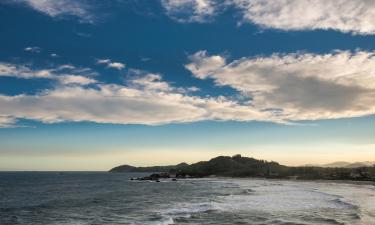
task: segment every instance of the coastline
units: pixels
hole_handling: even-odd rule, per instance
[[[129,180],[144,180],[159,181],[159,179],[170,179],[174,181],[188,179],[216,179],[214,178],[221,179],[233,179],[250,180],[254,180],[277,181],[281,181],[300,182],[323,183],[347,184],[358,185],[362,185],[375,186],[375,181],[371,181],[351,180],[344,180],[314,179],[296,179],[280,178],[276,178],[254,177],[245,177],[223,176],[219,176],[215,175],[199,177],[180,177],[182,178],[174,177],[169,177],[168,173],[154,173],[144,177],[133,177]],[[132,173],[134,172],[130,172],[128,173]]]
[[[217,176],[208,176],[210,177],[192,178],[189,179],[202,179],[211,178],[230,179],[238,179],[257,180],[262,180],[273,181],[271,180],[278,181],[283,181],[302,182],[307,182],[326,183],[331,183],[344,184],[363,185],[375,186],[375,181],[367,181],[347,180],[333,180],[315,179],[317,180],[311,179],[312,180],[306,179],[289,179],[275,178],[271,178],[251,177],[235,177]]]

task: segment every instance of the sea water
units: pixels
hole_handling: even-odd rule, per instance
[[[194,179],[183,179],[176,181],[167,179],[160,182],[142,181],[132,181],[128,178],[147,175],[146,174],[91,172],[86,173],[78,172],[1,172],[0,177],[0,225],[17,224],[34,225],[117,224],[151,225],[164,224],[211,224],[215,225],[228,224],[282,224],[286,225],[299,224],[344,224],[375,225],[375,186],[337,183],[331,182],[306,182],[277,180],[220,178]]]

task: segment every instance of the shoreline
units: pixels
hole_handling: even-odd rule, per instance
[[[330,180],[318,179],[314,180],[302,179],[289,179],[275,178],[271,178],[251,177],[234,177],[216,176],[210,176],[212,177],[192,178],[191,179],[219,178],[222,179],[241,179],[254,180],[281,181],[301,182],[307,182],[326,183],[346,184],[360,185],[364,185],[375,186],[375,181],[368,181],[348,180]]]
[[[375,181],[371,181],[351,180],[340,180],[318,179],[299,179],[277,178],[255,177],[238,177],[222,176],[218,176],[214,175],[201,177],[172,177],[160,176],[164,174],[162,173],[153,173],[153,174],[143,177],[138,177],[134,178],[133,176],[130,180],[149,180],[170,179],[175,181],[179,180],[190,179],[229,179],[254,180],[275,181],[280,181],[301,182],[306,182],[325,183],[346,184],[358,185],[362,185],[375,186]],[[159,175],[157,177],[153,176],[155,175]]]

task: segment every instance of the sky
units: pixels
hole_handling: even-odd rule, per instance
[[[375,2],[370,0],[316,0],[312,5],[310,0],[106,0],[2,0],[0,4],[0,170],[42,170],[103,171],[121,164],[140,166],[174,164],[182,162],[192,163],[221,155],[239,154],[289,165],[319,164],[337,161],[375,161],[375,10]]]

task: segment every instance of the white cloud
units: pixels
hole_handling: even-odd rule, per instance
[[[313,0],[261,0],[228,0],[242,10],[244,20],[261,26],[267,28],[272,28],[284,30],[314,30],[319,29],[326,30],[331,29],[343,32],[349,32],[357,34],[375,34],[375,26],[374,22],[375,14],[375,1],[371,0]]]
[[[90,11],[90,6],[81,0],[14,0],[14,2],[26,4],[33,9],[40,12],[45,14],[51,17],[55,17],[74,16],[80,19],[81,22],[85,22],[92,23],[95,19],[93,15]]]
[[[120,70],[124,68],[125,68],[125,64],[117,62],[112,62],[107,65],[107,66],[111,68],[114,68]]]
[[[308,54],[293,54],[281,55],[275,54],[268,57],[244,58],[232,62],[219,67],[220,63],[216,64],[211,62],[225,62],[225,58],[221,56],[207,56],[205,52],[198,52],[192,56],[193,62],[185,66],[196,76],[202,79],[211,78],[220,86],[229,86],[239,91],[243,96],[248,98],[248,104],[260,111],[269,111],[281,120],[309,120],[352,117],[375,114],[375,58],[375,53],[359,51],[354,53],[343,51],[324,55]]]
[[[55,53],[53,53],[49,55],[53,58],[56,58],[60,56]]]
[[[98,59],[97,62],[99,64],[103,64],[107,66],[108,68],[112,68],[120,70],[124,69],[126,65],[124,63],[116,62],[111,61],[113,60],[107,59]]]
[[[0,114],[0,128],[9,128],[16,127],[15,123],[17,122],[16,119],[15,119],[11,117],[5,116],[1,116]]]
[[[112,61],[109,59],[98,59],[97,62],[99,64],[108,64]]]
[[[198,91],[193,87],[176,87],[163,80],[161,75],[133,69],[129,69],[130,74],[124,84],[103,84],[82,74],[93,72],[88,68],[77,68],[71,65],[62,65],[54,69],[31,70],[29,67],[0,63],[0,75],[13,74],[12,76],[29,79],[40,76],[58,80],[60,84],[51,89],[32,95],[0,96],[0,123],[2,127],[9,127],[16,124],[16,119],[30,119],[50,123],[65,121],[88,121],[100,123],[131,124],[140,124],[153,125],[171,123],[192,122],[205,120],[268,121],[283,123],[293,121],[351,117],[375,114],[375,53],[359,51],[352,53],[344,51],[321,55],[302,53],[280,55],[276,54],[266,57],[244,58],[230,62],[221,55],[211,56],[204,51],[200,51],[189,57],[192,62],[185,66],[199,79],[213,79],[217,85],[230,86],[239,92],[240,96],[225,97],[221,96],[216,97],[193,95],[191,91]],[[69,71],[76,71],[75,75],[69,76]]]
[[[190,64],[185,65],[185,67],[189,70],[196,76],[199,78],[203,79],[210,75],[213,72],[222,67],[226,64],[225,59],[224,57],[220,56],[207,56],[207,52],[205,51],[199,51],[194,54],[190,56],[189,55]]]
[[[27,65],[19,65],[1,62],[0,63],[0,76],[4,76],[22,78],[26,79],[33,78],[53,78],[52,71],[48,69],[34,70],[30,69]]]
[[[28,52],[36,53],[40,53],[41,49],[42,48],[35,46],[31,46],[33,47],[26,47],[24,50]]]
[[[13,118],[21,118],[37,120],[47,123],[52,123],[64,121],[90,121],[100,123],[133,124],[145,124],[149,125],[162,124],[176,122],[189,122],[210,119],[229,120],[227,119],[244,120],[254,119],[265,120],[269,119],[265,113],[255,111],[248,107],[241,106],[236,103],[222,97],[216,98],[203,98],[185,95],[168,87],[155,88],[155,85],[146,83],[143,87],[98,84],[95,88],[84,88],[81,86],[61,86],[53,90],[46,91],[37,95],[28,95],[8,96],[0,95],[0,115],[10,116]],[[133,80],[132,83],[145,83],[142,81],[137,81]]]
[[[248,22],[256,24],[264,28],[268,28],[284,30],[328,30],[330,29],[342,32],[366,35],[367,34],[375,34],[375,25],[373,21],[375,17],[375,1],[371,0],[313,0],[248,0],[162,0],[162,4],[166,11],[167,15],[179,22],[205,22],[209,21],[218,14],[230,6],[240,11],[243,17],[243,22]]]
[[[217,9],[216,6],[216,2],[213,0],[162,0],[162,6],[165,8],[167,15],[179,22],[187,23],[188,22],[204,22],[208,21],[211,17],[215,15]]]
[[[63,65],[53,70],[48,68],[39,71],[45,71],[45,76],[60,80],[59,84],[52,89],[44,91],[34,95],[26,95],[22,94],[13,96],[0,95],[0,121],[1,127],[16,126],[16,119],[28,119],[40,121],[47,123],[54,123],[64,121],[88,121],[100,123],[133,124],[145,124],[150,125],[172,123],[191,122],[205,120],[266,120],[277,121],[270,112],[260,112],[250,106],[242,105],[237,102],[221,96],[217,97],[204,97],[189,95],[192,91],[198,91],[196,87],[175,87],[162,80],[161,75],[149,73],[139,70],[130,70],[131,78],[125,81],[125,85],[113,84],[103,84],[82,76],[57,75],[52,72],[78,69],[71,65]],[[39,73],[19,66],[5,66],[1,64],[0,74],[7,74],[11,71],[12,76],[30,79],[36,77],[29,74]],[[81,85],[67,85],[75,82]],[[89,82],[92,86],[83,86]]]
[[[33,69],[28,65],[19,65],[8,63],[0,62],[0,76],[21,78],[22,79],[30,79],[39,78],[56,80],[63,84],[79,84],[84,85],[97,82],[96,80],[91,77],[97,74],[90,69],[86,68],[77,68],[71,65],[62,65],[56,68],[38,69]]]
[[[145,88],[151,90],[170,91],[174,89],[166,82],[162,81],[162,77],[160,76],[162,75],[149,73],[142,77],[138,77],[134,79],[132,79],[128,82],[134,87],[141,88]]]
[[[75,75],[62,75],[64,76],[59,76],[58,79],[62,84],[77,84],[86,85],[95,83],[98,82],[94,79],[83,76]]]

